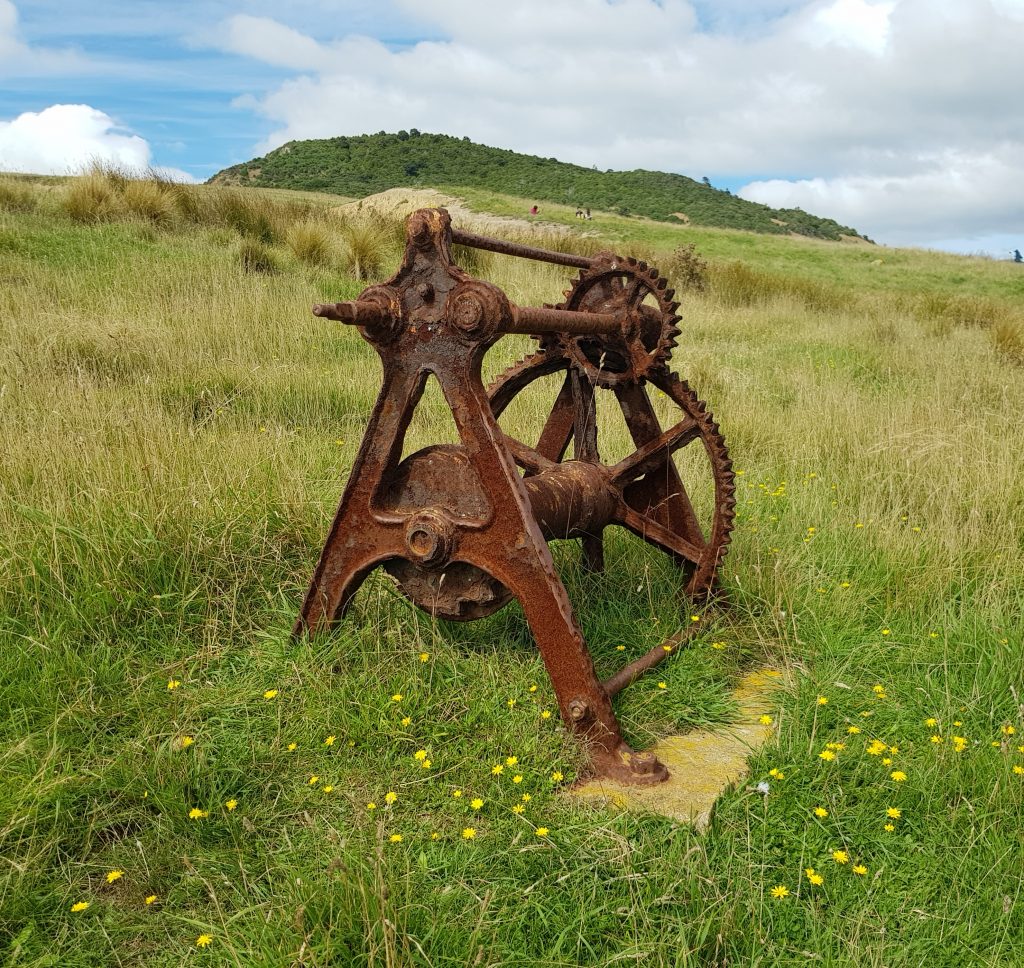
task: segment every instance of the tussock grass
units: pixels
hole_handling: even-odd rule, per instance
[[[1014,842],[1024,821],[1021,606],[1023,386],[1008,353],[996,353],[1005,323],[936,325],[916,309],[926,296],[984,284],[920,276],[919,292],[851,287],[843,276],[847,249],[833,246],[836,301],[764,264],[717,274],[745,250],[711,259],[707,292],[685,292],[677,367],[714,409],[736,460],[740,518],[722,576],[728,606],[710,614],[710,628],[658,670],[615,701],[629,737],[641,747],[662,733],[730,722],[730,686],[747,667],[773,661],[792,675],[773,712],[779,739],[751,759],[751,777],[723,795],[706,836],[667,819],[585,808],[555,792],[578,774],[580,753],[559,727],[546,675],[517,605],[467,626],[435,623],[397,596],[386,578],[371,579],[337,633],[297,646],[287,636],[380,385],[377,355],[355,332],[308,316],[310,302],[354,297],[364,284],[330,268],[308,268],[279,244],[229,225],[203,187],[184,192],[211,205],[155,224],[128,213],[76,222],[57,207],[75,180],[40,195],[32,214],[0,213],[0,669],[0,932],[11,963],[480,964],[880,964],[1021,963],[1024,890]],[[641,654],[690,619],[674,599],[679,576],[663,557],[627,535],[611,534],[606,575],[583,573],[571,542],[553,546],[600,675]],[[557,301],[570,272],[493,256],[480,264],[521,305]],[[542,427],[558,381],[516,401],[504,425],[531,442]],[[449,418],[435,394],[409,430],[411,448],[445,436]],[[258,245],[279,261],[277,275],[239,271],[239,246]],[[601,442],[610,456],[631,449],[604,393]],[[484,364],[498,372],[534,345],[520,336],[499,341]],[[317,213],[267,208],[280,233]],[[394,238],[380,225],[379,273],[393,269]],[[899,748],[888,767],[865,750],[873,739]],[[845,743],[832,763],[818,758],[828,743]],[[984,297],[1012,307],[994,283]],[[807,866],[825,875],[820,889],[807,881]],[[655,394],[663,424],[674,412]]]
[[[334,260],[334,240],[329,230],[322,222],[303,221],[290,226],[286,239],[289,248],[298,260],[310,265],[324,267],[330,265]]]

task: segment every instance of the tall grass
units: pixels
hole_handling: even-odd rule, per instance
[[[686,293],[676,368],[712,406],[737,461],[740,519],[722,576],[728,605],[708,614],[709,630],[669,661],[615,701],[626,731],[638,746],[664,733],[729,722],[729,687],[742,670],[771,661],[791,677],[773,715],[779,739],[751,760],[751,777],[725,793],[704,836],[673,820],[584,807],[559,791],[580,769],[579,751],[559,727],[545,671],[516,606],[480,623],[446,626],[415,612],[385,580],[371,580],[337,633],[301,646],[287,636],[381,382],[376,354],[354,331],[309,316],[312,298],[352,298],[364,284],[328,269],[311,271],[283,246],[228,226],[205,186],[181,194],[210,206],[141,225],[162,244],[143,241],[138,213],[76,221],[55,208],[71,181],[27,214],[0,213],[0,450],[0,833],[0,936],[10,962],[32,964],[781,964],[1014,965],[1024,961],[1024,884],[1014,843],[1024,819],[1020,753],[1022,472],[1024,389],[1001,322],[935,327],[914,297],[834,284],[823,293],[763,268],[718,270],[743,256],[710,260],[708,291]],[[610,534],[606,575],[583,573],[569,545],[553,547],[600,675],[641,654],[690,619],[677,605],[678,573],[632,537]],[[557,301],[571,271],[494,256],[480,265],[522,305]],[[533,443],[558,383],[524,393],[506,429]],[[412,448],[436,441],[451,418],[435,394],[409,428]],[[610,394],[600,390],[605,457],[632,447]],[[498,372],[535,345],[522,336],[498,341],[485,365]],[[241,245],[259,246],[279,261],[276,275],[238,271]],[[318,215],[267,208],[281,233]],[[395,239],[380,225],[379,273],[392,270]],[[890,766],[863,751],[873,738],[899,748]],[[818,758],[826,743],[843,743],[833,764]],[[679,415],[652,394],[664,425]],[[806,867],[825,871],[821,889],[807,882]],[[893,832],[884,831],[889,806],[902,810]],[[841,847],[854,858],[844,867],[830,858]],[[129,189],[106,182],[115,205]]]

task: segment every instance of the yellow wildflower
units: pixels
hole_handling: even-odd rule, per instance
[[[85,911],[89,907],[91,902],[83,901],[79,901],[72,905],[70,909],[72,913],[79,913]]]
[[[902,771],[896,770],[898,771],[893,771],[890,775],[892,779],[896,782],[903,782],[907,779],[907,775]]]
[[[484,800],[480,798],[474,798],[471,802],[471,808],[475,810],[481,809],[484,804]]]
[[[366,804],[366,810],[371,811],[377,809],[376,802],[371,801]]]
[[[119,870],[112,870],[106,874],[106,880],[108,884],[111,884],[123,877],[123,871]]]
[[[297,743],[293,742],[292,742],[288,744],[287,749],[289,752],[294,751],[297,749]]]
[[[278,696],[278,689],[269,689],[264,692],[263,697],[266,700],[272,700]]]
[[[524,793],[521,798],[524,803],[529,802],[532,798],[531,794],[527,793]]]
[[[317,784],[320,778],[319,775],[311,775],[308,781],[308,785],[312,786]]]
[[[230,812],[236,810],[238,803],[237,799],[232,798],[228,800],[225,804],[226,809]]]
[[[512,779],[513,784],[520,784],[523,780],[523,776],[516,774]]]
[[[895,826],[891,823],[886,823],[882,828],[887,832],[892,832],[896,830]]]
[[[941,735],[935,734],[930,737],[930,742],[934,744],[941,744],[943,741]]]
[[[784,885],[777,885],[772,888],[770,893],[773,898],[782,899],[790,895],[790,890]]]
[[[825,880],[822,875],[809,868],[807,876],[809,882],[815,886],[821,886]]]
[[[564,778],[562,772],[558,771],[554,771],[551,775],[552,782],[561,782]]]
[[[402,718],[401,723],[402,727],[407,727],[411,725],[411,717],[407,716]]]
[[[452,795],[455,798],[461,798],[463,795],[463,791],[460,789],[454,789]]]
[[[541,718],[545,720],[549,719],[551,716],[551,712],[548,710],[543,710],[541,714]]]
[[[539,687],[535,684],[530,684],[528,692],[533,693],[537,692],[538,688]]]
[[[421,761],[420,766],[424,769],[430,769],[432,765],[432,761],[429,759],[425,759]]]
[[[462,829],[462,837],[467,840],[475,838],[476,834],[476,828],[469,827]]]
[[[666,682],[662,681],[657,683],[657,688],[658,688],[663,690],[667,688],[667,686]]]
[[[194,744],[194,737],[185,735],[181,738],[180,743],[180,747],[184,749]]]
[[[336,740],[336,735],[329,735],[324,741],[324,746],[333,746]]]
[[[878,740],[873,740],[866,748],[866,752],[870,755],[879,756],[888,749],[887,745],[885,743]]]
[[[525,805],[521,804],[516,804],[512,807],[512,811],[516,814],[520,814],[524,813],[525,809]]]
[[[423,749],[419,749],[414,755],[414,760],[421,761],[427,758],[427,752]]]
[[[1000,728],[1003,734],[1009,736],[1013,735],[1017,732],[1013,725],[1004,725]]]
[[[144,902],[147,906],[154,904],[158,899],[156,894],[147,896],[144,900]]]
[[[398,795],[393,791],[388,791],[385,795],[384,799],[386,804],[390,805],[397,801]]]
[[[396,834],[391,835],[389,839],[391,843],[398,843],[402,842],[403,838],[401,834]]]
[[[819,758],[820,758],[826,761],[833,761],[835,758],[835,753],[830,750],[826,749],[818,754]]]
[[[400,693],[396,693],[391,696],[391,701],[396,702],[401,702],[404,696]]]
[[[208,934],[199,934],[196,940],[196,946],[202,948],[208,947],[212,942],[212,937]]]
[[[929,717],[924,721],[924,725],[931,727],[935,727],[937,724],[937,719],[933,717]]]
[[[421,652],[419,655],[419,659],[421,663],[425,663],[429,661],[430,655],[428,652]]]
[[[814,808],[813,812],[815,816],[822,819],[828,817],[828,810],[820,806],[819,806]]]
[[[764,714],[759,717],[760,724],[765,725],[771,725],[773,721],[772,716]]]
[[[851,735],[856,735],[861,733],[861,727],[854,725],[852,725],[847,728],[846,732]]]
[[[832,852],[832,859],[839,864],[844,864],[848,863],[849,857],[847,851],[840,849],[838,849]]]
[[[1017,775],[1021,775],[1024,774],[1024,769],[1021,765],[1015,764],[1012,768],[1012,772]]]
[[[542,826],[535,829],[535,835],[539,837],[546,837],[549,833],[548,828]]]
[[[172,691],[180,687],[181,681],[172,679],[168,681],[167,686],[168,691]]]
[[[510,756],[506,758],[505,765],[511,767],[517,765],[519,761],[517,756]]]
[[[492,775],[501,775],[504,770],[504,766],[501,764],[497,764],[492,767],[491,771]]]
[[[816,702],[818,706],[822,706],[826,705],[829,701],[826,696],[818,695]]]
[[[204,818],[208,816],[208,811],[203,810],[198,808],[192,808],[189,813],[189,818],[195,820]]]
[[[331,793],[333,790],[333,785],[325,785],[322,789],[324,793]]]
[[[853,873],[859,876],[867,875],[866,874],[868,870],[866,866],[862,864],[857,864],[852,867]]]
[[[901,817],[902,813],[901,809],[897,807],[889,807],[886,812],[888,817],[894,819],[898,819]]]

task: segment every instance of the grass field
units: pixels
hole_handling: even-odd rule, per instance
[[[0,954],[8,965],[709,965],[1012,966],[1024,963],[1024,576],[1024,341],[1021,267],[968,258],[662,226],[598,214],[584,229],[671,261],[672,249],[691,240],[710,262],[708,291],[686,293],[675,367],[713,407],[737,463],[741,514],[722,576],[728,606],[706,613],[707,631],[615,703],[631,742],[731,720],[730,687],[745,670],[771,662],[791,675],[774,714],[778,739],[752,757],[750,782],[724,794],[706,834],[660,817],[598,811],[561,794],[582,768],[517,605],[473,625],[433,624],[380,579],[368,583],[343,629],[302,646],[287,637],[380,383],[375,354],[354,332],[310,316],[311,302],[355,296],[353,253],[390,267],[397,251],[392,227],[335,224],[326,203],[191,189],[188,198],[116,185],[73,200],[74,183],[3,180],[0,187]],[[691,618],[669,565],[636,539],[615,535],[605,576],[583,574],[568,543],[555,550],[600,673],[644,652]],[[494,257],[477,264],[523,305],[558,299],[564,275]],[[419,444],[445,437],[448,419],[434,398],[411,431]],[[526,338],[502,340],[487,359],[494,374],[528,350]],[[526,440],[545,414],[543,399],[516,410]],[[514,202],[466,196],[472,206],[501,213]]]

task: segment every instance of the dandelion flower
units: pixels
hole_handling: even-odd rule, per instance
[[[199,808],[192,808],[189,813],[189,818],[195,820],[204,818],[208,816],[208,811],[203,810]]]
[[[782,771],[777,768],[771,768],[768,772],[769,776],[775,779],[780,780],[784,779],[785,775]]]
[[[181,681],[172,679],[168,681],[167,686],[168,691],[172,691],[180,687]]]
[[[880,631],[883,636],[887,636],[891,634],[891,630],[888,628],[884,628]]]
[[[402,727],[407,727],[411,725],[411,717],[407,716],[402,718],[401,723]]]
[[[225,804],[226,809],[230,812],[236,810],[238,803],[237,799],[232,798],[228,800]]]
[[[712,648],[720,651],[726,649],[726,643],[722,641],[718,641],[710,643]]]
[[[761,725],[771,725],[773,721],[772,716],[765,714],[759,717],[759,721]]]
[[[820,806],[814,808],[813,812],[816,817],[821,818],[825,818],[829,815],[828,810]]]
[[[79,913],[85,911],[89,907],[91,902],[83,901],[79,901],[72,905],[70,909],[72,913]]]
[[[826,705],[829,701],[826,696],[818,695],[816,702],[818,706],[822,706]]]
[[[784,885],[777,885],[771,888],[771,897],[778,899],[782,899],[790,895],[789,889]]]
[[[329,735],[324,741],[324,746],[333,746],[336,740],[336,735]]]
[[[212,938],[209,934],[200,934],[196,940],[196,946],[202,948],[208,947],[212,942]]]
[[[1024,768],[1020,765],[1015,764],[1012,768],[1012,772],[1017,775],[1021,775],[1024,774]]]
[[[819,758],[826,761],[833,761],[835,758],[835,753],[830,750],[826,749],[818,754]]]
[[[890,774],[892,780],[896,782],[902,782],[906,781],[907,777],[906,773],[902,771],[896,770]]]
[[[902,813],[901,809],[897,807],[889,807],[886,812],[887,816],[893,819],[897,819],[901,817]]]
[[[548,710],[543,710],[541,714],[541,718],[545,720],[550,719],[552,713]]]
[[[866,874],[868,870],[866,866],[862,864],[857,864],[852,867],[853,873],[859,876],[867,875]]]
[[[539,687],[535,684],[531,684],[528,691],[531,693],[536,693]]]
[[[123,877],[123,871],[119,870],[113,870],[108,872],[106,876],[106,880],[108,884],[111,884]]]
[[[880,755],[888,749],[887,745],[885,743],[878,740],[874,740],[866,747],[865,752],[871,755]]]
[[[935,727],[937,724],[937,719],[933,717],[929,717],[924,721],[924,725],[931,727]]]
[[[882,828],[887,832],[894,832],[896,828],[892,823],[886,823]]]
[[[511,767],[517,765],[519,761],[517,756],[510,756],[506,758],[505,765]]]
[[[496,776],[502,774],[504,770],[504,766],[501,764],[497,764],[492,767],[491,773]]]
[[[824,879],[822,875],[812,870],[808,874],[808,881],[815,886],[820,886],[824,884]]]
[[[847,851],[840,849],[838,849],[832,852],[832,859],[839,864],[844,864],[848,863],[849,857]]]
[[[420,749],[414,755],[414,760],[421,761],[427,759],[427,754],[426,750]]]
[[[563,781],[564,777],[562,772],[557,770],[552,772],[551,777],[552,782],[558,782]]]
[[[525,810],[525,805],[521,804],[515,804],[512,808],[513,813],[518,814],[523,814]]]
[[[295,751],[297,748],[297,744],[298,743],[292,742],[288,744],[287,749],[290,752]]]
[[[398,795],[393,791],[388,791],[385,795],[384,799],[386,804],[390,805],[397,801]]]
[[[432,765],[432,761],[429,759],[425,759],[420,762],[420,766],[424,769],[430,769]]]
[[[454,789],[451,795],[455,798],[461,798],[463,795],[463,791],[460,789]]]
[[[508,707],[511,709],[516,705],[517,701],[515,698],[508,698],[507,703]]]
[[[429,661],[430,655],[428,652],[420,652],[419,655],[419,659],[421,663],[425,663]]]
[[[398,843],[402,842],[403,838],[401,834],[396,834],[391,835],[389,839],[391,843]]]
[[[885,757],[880,761],[884,766],[888,766],[892,764],[892,757]]]
[[[523,776],[516,774],[512,779],[513,784],[520,784],[523,780]]]
[[[861,733],[861,727],[854,725],[852,725],[847,728],[846,732],[851,735],[856,735]]]
[[[308,781],[308,785],[312,786],[317,784],[320,778],[319,775],[311,775]]]
[[[544,837],[548,836],[549,832],[548,828],[543,826],[536,828],[535,833],[536,837]]]
[[[532,798],[531,794],[527,793],[524,793],[521,798],[524,803],[530,802]]]
[[[272,700],[278,696],[278,689],[269,689],[264,692],[263,697],[266,700]]]
[[[396,693],[391,696],[391,702],[401,702],[404,696],[400,693]]]
[[[371,801],[366,804],[366,810],[371,811],[377,809],[376,803]]]
[[[180,746],[183,750],[194,744],[194,738],[191,736],[183,736],[180,741]]]
[[[476,837],[476,832],[475,828],[467,827],[462,830],[462,837],[467,840],[472,839]]]
[[[474,798],[471,802],[471,808],[475,810],[481,809],[484,804],[484,800],[480,798]]]
[[[148,896],[144,899],[144,903],[148,906],[154,904],[158,898],[156,894],[153,894]]]
[[[1003,734],[1009,736],[1013,735],[1017,732],[1013,725],[1004,725],[1000,728]]]
[[[666,682],[662,681],[657,683],[657,688],[658,688],[663,690],[667,688],[667,686]]]
[[[323,792],[328,794],[332,792],[334,788],[333,785],[326,785],[322,788]]]

